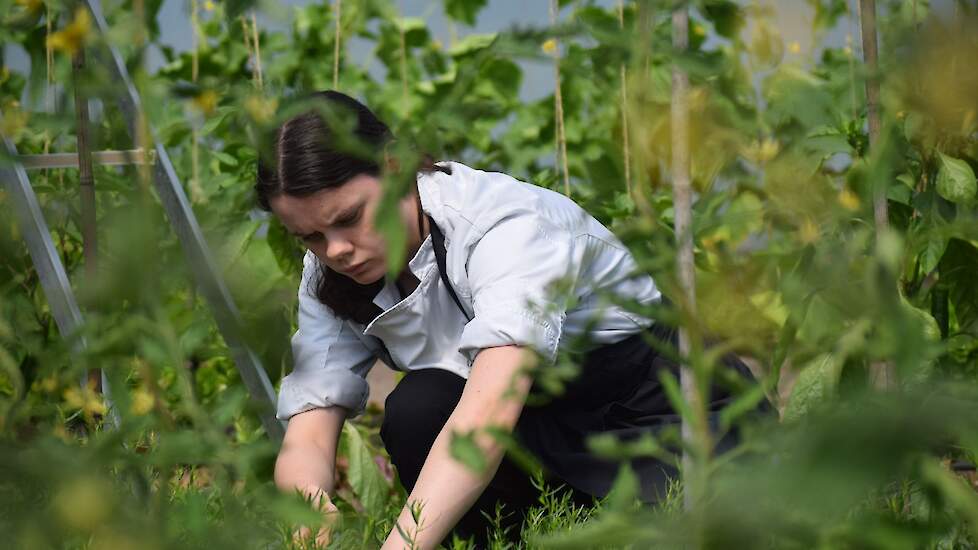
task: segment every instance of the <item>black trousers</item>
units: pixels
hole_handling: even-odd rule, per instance
[[[466,381],[459,375],[440,369],[423,369],[407,373],[386,400],[385,415],[380,434],[401,481],[408,493],[413,490],[425,460],[437,436],[453,411],[459,400]],[[494,516],[497,503],[503,504],[500,526],[506,529],[507,538],[514,542],[519,540],[520,526],[528,509],[539,503],[540,493],[529,475],[506,455],[489,485],[473,506],[458,523],[453,532],[464,538],[473,538],[479,547],[487,546],[489,521],[486,515]],[[565,485],[558,490],[568,492],[573,502],[578,505],[593,504],[593,496]],[[548,475],[544,478],[552,486],[561,486],[563,481]]]
[[[515,430],[516,438],[542,462],[548,484],[561,487],[577,505],[592,504],[594,498],[606,495],[619,469],[619,463],[598,458],[587,450],[586,438],[597,433],[612,433],[624,440],[639,436],[643,432],[680,424],[680,416],[672,409],[659,383],[659,370],[666,369],[678,375],[678,365],[662,357],[648,341],[654,339],[669,345],[675,343],[675,331],[653,327],[644,334],[636,334],[620,342],[597,348],[584,355],[580,374],[561,395],[544,404],[525,407]],[[412,491],[431,446],[460,399],[465,379],[453,373],[439,369],[423,369],[407,373],[388,397],[380,435],[406,490]],[[521,522],[529,508],[539,503],[540,493],[528,475],[507,455],[487,488],[471,509],[457,525],[454,532],[464,538],[474,537],[480,547],[485,545],[489,523],[484,514],[493,515],[497,501],[504,505],[502,527],[509,528],[508,539],[518,541]],[[677,474],[675,467],[650,458],[631,461],[641,483],[641,498],[652,503],[663,494],[670,479]],[[715,388],[710,401],[710,410],[719,410],[731,397]],[[723,362],[749,378],[750,371],[732,356]],[[725,436],[716,449],[721,452],[736,443],[736,433]],[[535,384],[530,394],[539,391]]]

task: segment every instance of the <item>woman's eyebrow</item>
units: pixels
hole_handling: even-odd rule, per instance
[[[337,221],[345,219],[355,214],[362,204],[357,204],[336,215],[332,221],[327,224],[327,226],[334,225]],[[289,231],[293,236],[301,238],[318,234],[321,232],[316,231],[306,234]]]
[[[356,213],[357,209],[362,205],[357,204],[346,209],[333,217],[333,219],[326,225],[329,226],[334,224],[338,222],[337,221],[346,219]]]

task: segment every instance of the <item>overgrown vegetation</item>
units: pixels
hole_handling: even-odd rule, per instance
[[[279,224],[255,213],[252,192],[258,135],[283,115],[289,96],[334,87],[362,98],[393,126],[400,143],[568,193],[618,234],[675,304],[677,299],[670,161],[670,72],[675,63],[690,74],[693,224],[697,277],[697,307],[638,310],[715,342],[709,353],[694,345],[693,367],[738,388],[738,399],[721,415],[721,429],[741,428],[745,442],[731,454],[695,457],[700,488],[685,508],[677,490],[655,510],[634,505],[634,481],[626,467],[608,501],[594,509],[575,509],[549,494],[529,518],[524,538],[530,546],[581,547],[974,548],[978,539],[978,480],[962,466],[978,458],[978,134],[978,4],[956,0],[948,13],[932,14],[927,0],[878,2],[882,131],[872,146],[866,130],[865,69],[853,40],[835,46],[824,37],[854,27],[856,1],[743,2],[691,1],[690,50],[678,55],[671,47],[670,0],[627,0],[620,11],[586,0],[563,1],[558,24],[438,42],[422,19],[400,17],[394,0],[309,4],[286,14],[279,5],[192,1],[195,48],[181,54],[164,47],[165,65],[153,74],[145,70],[146,49],[158,39],[157,2],[104,2],[113,33],[101,37],[75,3],[0,0],[3,44],[19,44],[31,57],[29,75],[4,66],[0,75],[0,131],[24,154],[75,150],[74,85],[105,101],[91,128],[96,149],[132,149],[124,120],[111,98],[118,91],[99,52],[107,41],[123,50],[144,101],[145,117],[165,143],[243,315],[247,336],[274,382],[287,372],[301,249]],[[95,171],[99,249],[96,270],[85,273],[77,170],[40,170],[29,173],[85,316],[83,329],[65,338],[57,330],[7,195],[0,194],[0,527],[11,547],[160,548],[290,546],[289,526],[318,519],[302,501],[276,492],[270,477],[277,446],[265,434],[151,187],[147,170],[98,166]],[[386,472],[373,414],[343,432],[339,504],[346,514],[333,544],[341,549],[378,546],[406,497]],[[559,55],[560,117],[553,96],[521,102],[521,60],[550,64]],[[610,456],[653,455],[675,460],[678,432],[627,444],[597,439],[595,449]],[[718,353],[731,349],[749,359],[763,379],[758,388],[712,367]],[[812,15],[812,47],[780,33],[774,10],[804,10]],[[103,397],[77,383],[89,368],[109,376],[120,423],[108,430]],[[444,12],[458,25],[472,25],[485,0],[444,0]],[[781,423],[742,416],[766,395],[784,415]],[[874,189],[888,197],[889,228],[877,229],[873,213]],[[250,16],[252,8],[291,22],[286,31],[271,32]],[[345,44],[354,37],[374,46],[364,65],[351,61]],[[72,78],[71,56],[83,46],[90,55],[82,80]],[[546,383],[556,387],[572,366],[563,357]],[[398,235],[386,227],[393,251],[402,249]]]

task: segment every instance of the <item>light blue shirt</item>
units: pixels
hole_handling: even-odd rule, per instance
[[[418,176],[418,187],[423,211],[429,214],[445,235],[446,273],[468,315],[462,315],[440,277],[430,234],[407,265],[420,282],[416,289],[401,300],[393,281],[388,281],[373,302],[384,311],[368,325],[342,320],[316,299],[311,287],[318,261],[310,251],[306,253],[299,291],[298,329],[292,339],[294,369],[281,383],[276,415],[282,420],[311,409],[338,405],[350,409],[350,417],[362,413],[370,390],[365,377],[378,358],[401,370],[441,368],[467,378],[476,354],[484,348],[508,345],[530,346],[552,364],[557,352],[586,331],[589,340],[598,345],[618,342],[653,323],[600,297],[606,292],[647,305],[662,297],[651,277],[639,271],[630,252],[609,230],[565,195],[497,173],[478,170],[450,161],[451,175],[436,171]],[[384,355],[380,340],[388,347],[390,357]]]

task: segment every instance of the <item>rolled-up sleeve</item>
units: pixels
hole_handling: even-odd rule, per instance
[[[467,264],[467,276],[472,294],[474,317],[464,328],[460,339],[459,350],[471,363],[481,349],[507,345],[519,345],[533,348],[546,360],[554,362],[566,313],[567,297],[576,282],[576,276],[580,263],[575,253],[576,240],[570,232],[557,227],[538,216],[527,213],[505,219],[487,230],[472,249]]]
[[[307,253],[304,262],[303,274],[298,297],[298,329],[291,340],[294,362],[293,371],[282,379],[277,404],[277,418],[284,421],[301,412],[335,405],[348,408],[351,417],[359,414],[364,410],[369,392],[366,375],[375,362],[375,356],[362,342],[348,323],[336,317],[330,309],[318,301],[310,292],[310,285],[315,276],[317,261],[313,254]]]

